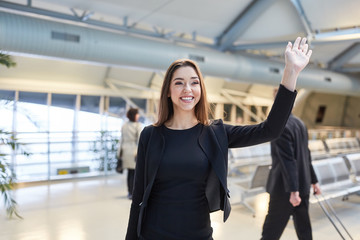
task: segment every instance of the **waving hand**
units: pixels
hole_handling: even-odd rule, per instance
[[[312,52],[312,50],[308,50],[309,46],[306,42],[306,38],[297,37],[293,45],[290,41],[288,44],[285,51],[285,67],[281,82],[288,90],[294,91],[296,86],[297,79],[299,74],[306,66],[309,62]]]
[[[312,50],[308,50],[308,44],[306,43],[307,39],[298,37],[293,44],[290,41],[288,44],[285,51],[285,64],[288,65],[293,68],[294,71],[299,72],[305,68],[305,67],[308,63],[312,53]]]

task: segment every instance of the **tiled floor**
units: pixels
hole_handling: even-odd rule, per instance
[[[107,177],[68,181],[59,181],[48,184],[35,184],[17,189],[14,194],[19,206],[19,210],[24,219],[22,220],[16,219],[10,220],[6,218],[4,209],[1,204],[0,221],[0,240],[107,240],[124,239],[130,206],[130,202],[126,197],[125,174]],[[259,239],[263,222],[267,208],[268,195],[263,193],[250,200],[250,204],[256,209],[256,217],[252,217],[251,212],[240,204],[233,204],[230,217],[226,223],[222,223],[222,211],[211,215],[214,232],[213,239],[220,240]],[[354,195],[344,202],[337,198],[331,201],[339,217],[347,227],[348,231],[352,234],[353,239],[360,239],[360,196]],[[314,239],[336,240],[341,238],[317,204],[312,204],[310,208]],[[290,220],[281,239],[297,239],[292,222]],[[230,189],[233,193],[232,201],[235,202],[239,196],[236,189]]]

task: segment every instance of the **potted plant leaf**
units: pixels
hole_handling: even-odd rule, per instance
[[[9,163],[9,150],[14,152],[17,146],[18,146],[17,139],[15,138],[13,133],[4,131],[5,130],[0,129],[0,190],[6,210],[8,218],[12,218],[14,215],[21,218],[17,210],[17,203],[12,197],[11,193],[14,187],[15,174]],[[7,68],[16,66],[16,64],[9,55],[0,52],[0,65],[5,65]]]

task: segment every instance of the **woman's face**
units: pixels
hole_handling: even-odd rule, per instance
[[[169,94],[171,98],[173,105],[174,112],[181,112],[194,111],[194,108],[199,101],[201,96],[200,80],[196,72],[193,68],[189,66],[184,66],[186,67],[181,67],[176,70],[173,74],[170,85]]]

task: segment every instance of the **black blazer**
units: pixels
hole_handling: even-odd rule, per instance
[[[268,117],[265,121],[257,125],[241,126],[235,126],[223,124],[222,120],[217,120],[208,126],[204,126],[199,136],[198,143],[210,162],[211,167],[210,174],[207,181],[206,195],[211,213],[220,209],[224,211],[224,223],[228,217],[231,209],[229,201],[229,191],[227,187],[228,157],[228,148],[235,148],[248,146],[270,141],[278,137],[282,132],[291,111],[297,93],[289,91],[284,86],[280,85],[278,93]],[[163,155],[165,144],[162,127],[147,126],[141,133],[138,149],[134,188],[126,239],[131,240],[137,239],[140,234],[143,217],[156,176],[159,165]]]
[[[271,143],[272,167],[269,174],[266,188],[267,192],[273,195],[284,195],[282,194],[298,191],[302,195],[308,195],[310,191],[310,185],[318,182],[317,178],[312,165],[310,151],[308,148],[308,133],[305,125],[300,119],[291,114],[286,125],[282,135]]]

